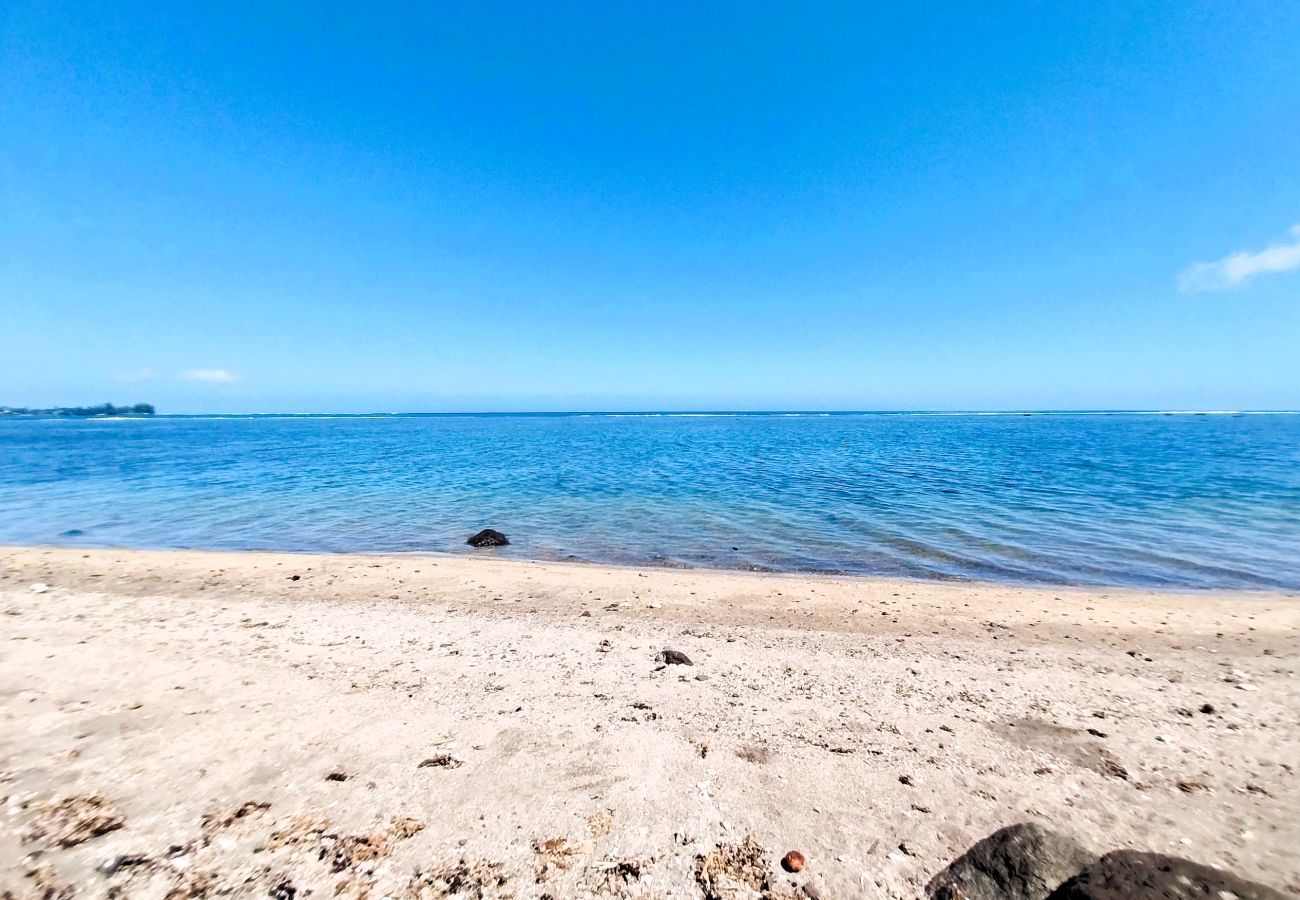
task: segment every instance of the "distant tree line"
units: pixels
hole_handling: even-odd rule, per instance
[[[155,407],[147,403],[139,403],[129,406],[115,406],[109,402],[97,406],[81,407],[59,407],[43,409],[20,408],[0,406],[0,416],[44,416],[85,418],[96,417],[151,416],[155,414]]]

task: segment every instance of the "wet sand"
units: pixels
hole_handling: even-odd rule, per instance
[[[1032,819],[1073,834],[1097,851],[1130,846],[1182,855],[1284,890],[1300,891],[1300,705],[1294,676],[1300,651],[1300,604],[1295,596],[1070,589],[503,562],[490,557],[394,557],[0,548],[0,794],[0,895],[101,897],[703,897],[716,871],[740,884],[758,867],[769,896],[910,897],[964,848],[1002,825]],[[794,848],[808,859],[799,875],[784,874],[777,861]],[[686,654],[693,666],[656,662],[664,647]]]

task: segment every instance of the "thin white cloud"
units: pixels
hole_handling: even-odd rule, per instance
[[[1195,264],[1179,275],[1179,289],[1185,293],[1208,291],[1225,291],[1241,287],[1258,275],[1280,273],[1300,269],[1300,224],[1290,228],[1291,242],[1275,244],[1256,252],[1239,252],[1231,254],[1216,262]]]
[[[216,384],[230,384],[240,380],[239,376],[225,369],[194,369],[183,372],[180,377],[184,380]]]

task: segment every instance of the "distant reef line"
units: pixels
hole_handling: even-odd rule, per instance
[[[116,406],[110,403],[95,406],[81,407],[58,407],[39,409],[35,408],[0,406],[0,416],[57,417],[82,418],[109,417],[146,417],[155,415],[155,406],[147,403],[138,403],[127,406]]]

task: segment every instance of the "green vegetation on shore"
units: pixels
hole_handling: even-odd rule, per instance
[[[83,407],[58,407],[43,409],[37,409],[0,406],[0,416],[57,417],[89,418],[98,417],[120,417],[124,416],[141,417],[153,416],[155,412],[154,406],[147,403],[139,403],[129,406],[115,406],[109,402],[97,406]]]

